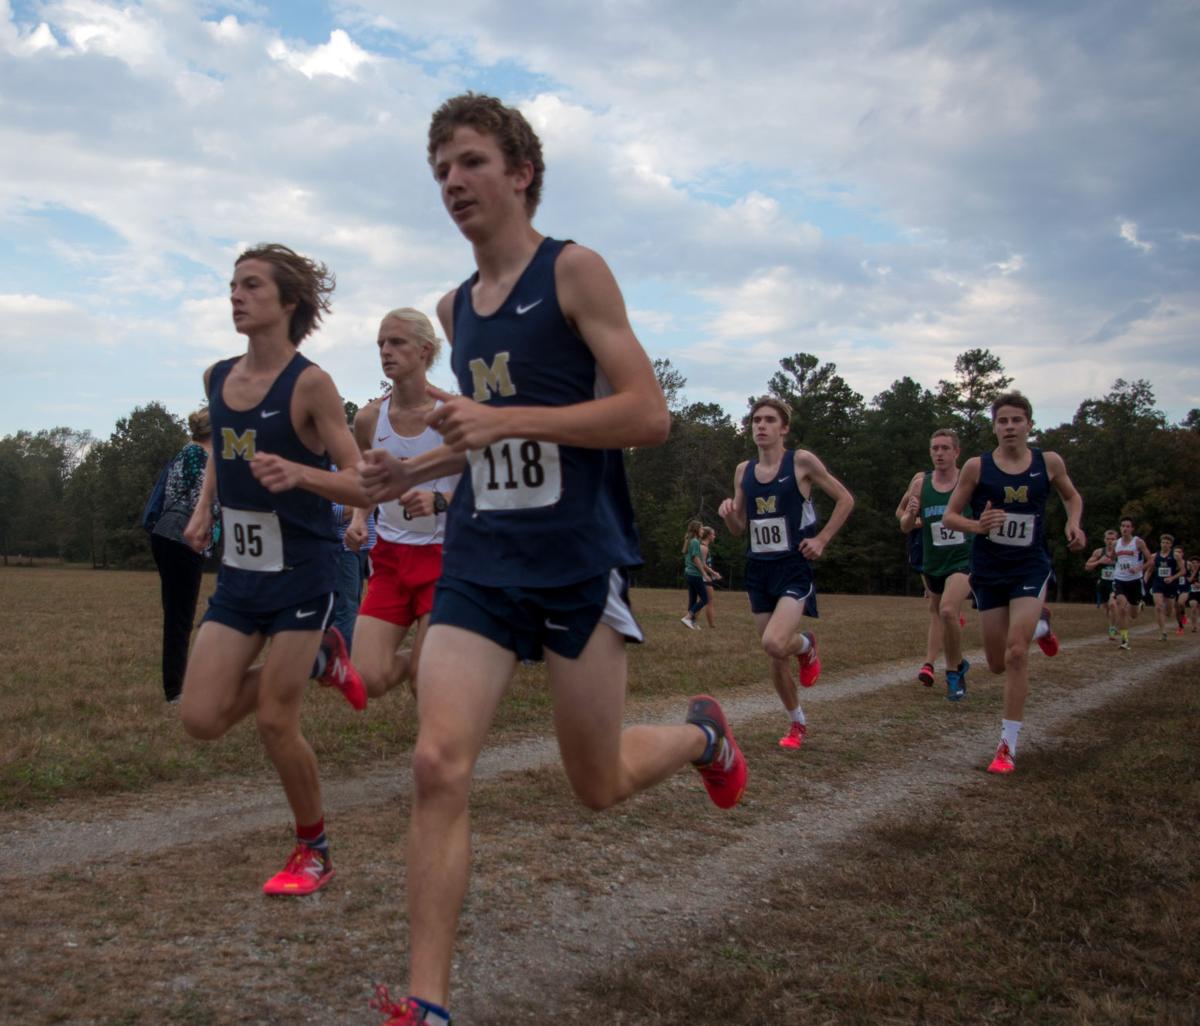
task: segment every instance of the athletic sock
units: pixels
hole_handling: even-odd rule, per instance
[[[807,634],[801,634],[800,637],[802,645],[797,655],[802,655],[808,652],[812,646],[811,642]]]
[[[1129,637],[1128,629],[1123,629],[1119,631],[1122,641],[1127,642]]]
[[[702,755],[693,764],[699,766],[706,766],[713,761],[716,755],[718,740],[716,732],[714,728],[708,724],[695,724],[705,733],[706,739],[706,746]]]
[[[1040,619],[1035,629],[1033,636],[1034,640],[1040,639],[1050,633],[1050,625],[1047,619]]]
[[[296,823],[296,833],[297,839],[308,847],[328,856],[329,844],[324,831],[324,822],[323,817],[315,823],[307,826]]]
[[[1008,746],[1010,754],[1015,757],[1019,735],[1022,725],[1022,721],[1015,721],[1006,719],[1002,719],[1002,740],[1006,742]]]
[[[418,1007],[422,1013],[419,1021],[430,1026],[449,1026],[450,1020],[450,1013],[441,1006],[410,995],[408,1001]]]
[[[790,721],[801,724],[806,724],[806,719],[802,709],[799,705],[795,710],[789,710]]]
[[[328,662],[328,653],[323,641],[316,656],[310,675],[310,679],[319,680],[323,676]]]

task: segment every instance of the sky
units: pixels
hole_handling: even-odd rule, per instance
[[[1107,394],[1116,379],[1151,381],[1159,407],[1175,422],[1200,403],[1200,11],[1197,0],[979,3],[968,0],[601,0],[413,2],[0,1],[0,435],[67,425],[107,439],[117,419],[154,400],[181,416],[201,405],[203,368],[245,348],[231,324],[227,286],[237,252],[256,241],[280,241],[327,263],[339,279],[332,314],[301,350],[330,372],[344,397],[360,404],[378,394],[377,323],[390,308],[412,305],[433,316],[437,298],[473,272],[471,250],[445,213],[424,156],[429,115],[443,99],[469,89],[498,95],[524,112],[543,141],[548,173],[535,227],[600,251],[620,281],[635,331],[651,357],[668,359],[685,378],[688,401],[717,403],[738,419],[788,355],[806,351],[829,363],[868,401],[906,374],[932,390],[966,349],[989,348],[1030,399],[1043,427],[1069,420],[1082,400]],[[430,377],[453,387],[445,359]]]

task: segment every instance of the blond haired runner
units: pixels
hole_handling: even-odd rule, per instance
[[[435,585],[441,574],[446,512],[460,475],[451,473],[421,481],[396,498],[380,503],[376,523],[377,541],[370,554],[371,575],[366,596],[360,608],[353,637],[352,659],[370,696],[377,698],[404,681],[415,682],[415,669],[432,610]],[[359,409],[354,422],[354,437],[363,453],[376,448],[405,461],[440,447],[443,439],[427,422],[438,403],[428,393],[427,373],[440,354],[440,342],[428,317],[414,308],[398,308],[385,315],[378,328],[377,346],[382,371],[391,384],[391,392]],[[347,531],[347,546],[357,547],[367,538],[366,510],[357,509]],[[399,650],[415,624],[410,651]]]

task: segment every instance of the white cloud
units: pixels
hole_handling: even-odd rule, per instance
[[[329,42],[308,50],[291,48],[281,40],[274,40],[267,50],[272,58],[287,64],[310,79],[318,75],[328,75],[339,78],[355,79],[359,68],[374,59],[356,44],[343,29],[336,29],[331,32]]]

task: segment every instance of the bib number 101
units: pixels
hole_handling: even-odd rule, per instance
[[[557,444],[527,439],[509,438],[500,440],[480,450],[472,450],[468,455],[471,471],[476,508],[482,510],[507,510],[536,508],[553,504],[559,500],[562,491],[559,449]]]

